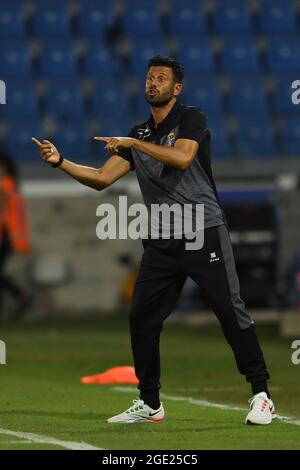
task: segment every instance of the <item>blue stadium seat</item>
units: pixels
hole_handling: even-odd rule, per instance
[[[300,109],[300,105],[295,105],[292,100],[292,96],[295,91],[292,87],[292,83],[294,82],[295,76],[293,77],[287,77],[277,80],[275,94],[273,100],[274,107],[273,108],[274,112],[280,116],[285,115],[294,115],[294,114],[299,116]]]
[[[251,74],[255,75],[259,73],[259,68],[258,57],[255,39],[250,37],[246,38],[230,39],[226,38],[224,42],[223,52],[221,60],[223,69],[225,73],[232,74]]]
[[[33,30],[35,35],[41,38],[46,38],[51,37],[55,39],[59,37],[70,36],[70,21],[68,8],[67,3],[63,1],[57,2],[52,2],[48,1],[44,2],[38,2],[34,17],[33,18]]]
[[[14,80],[10,79],[7,87],[6,88],[6,105],[0,107],[0,118],[11,120],[16,119],[16,120],[28,118],[29,119],[38,119],[39,112],[38,107],[38,103],[35,86],[33,81],[28,79],[27,80],[17,79]]]
[[[68,41],[61,41],[59,42],[53,41],[44,42],[39,62],[39,68],[40,74],[46,78],[76,78],[78,74],[75,52],[72,43]]]
[[[134,76],[139,77],[145,79],[147,72],[147,65],[150,58],[155,55],[162,54],[167,54],[168,50],[166,44],[160,40],[154,39],[149,38],[148,40],[140,40],[134,43],[131,55],[131,60],[132,72]]]
[[[285,0],[273,0],[275,1],[262,2],[261,7],[259,18],[259,27],[260,31],[264,34],[285,33],[287,34],[296,33],[298,29],[297,24],[296,12],[295,12],[293,3]]]
[[[98,136],[127,136],[131,128],[136,124],[131,120],[118,117],[108,117],[110,118],[101,119],[99,123],[99,129],[97,133]],[[93,154],[94,160],[102,165],[111,157],[104,149],[104,144],[94,141],[93,145]]]
[[[103,77],[110,77],[114,75],[118,70],[116,60],[111,56],[107,47],[104,43],[100,42],[99,44],[91,43],[88,48],[84,60],[84,71],[87,76],[99,79]]]
[[[203,10],[198,2],[193,5],[186,2],[181,2],[177,8],[172,8],[170,12],[169,21],[169,30],[171,35],[176,38],[191,34],[202,36],[207,35],[207,25],[205,17]]]
[[[124,11],[133,10],[141,7],[142,5],[142,8],[148,10],[148,11],[153,9],[153,8],[157,9],[159,5],[160,0],[130,0],[129,2],[127,1],[123,2],[124,10]]]
[[[152,2],[152,8],[148,8],[142,4],[144,3],[139,1],[134,9],[130,3],[124,15],[123,20],[123,31],[126,37],[130,37],[137,38],[141,36],[150,34],[154,36],[162,34],[161,33],[160,13],[157,5]]]
[[[1,79],[22,77],[23,79],[32,77],[32,69],[31,58],[29,48],[24,40],[19,42],[13,41],[8,42],[6,41],[0,41],[0,69]]]
[[[82,161],[87,158],[92,154],[92,137],[89,132],[85,120],[75,118],[64,121],[56,120],[55,131],[52,137],[53,142],[64,156],[68,157],[75,160]]]
[[[215,73],[215,68],[213,59],[213,55],[211,43],[205,39],[200,41],[199,40],[192,40],[189,37],[188,41],[181,41],[177,54],[184,66],[186,73],[195,73],[211,75]]]
[[[79,7],[79,14],[83,13],[84,9],[88,9],[92,11],[103,11],[109,14],[112,10],[114,12],[115,0],[88,0],[88,8],[87,5],[87,1],[85,0],[78,0]],[[51,0],[47,0],[50,1],[51,3]]]
[[[187,77],[184,82],[182,101],[187,105],[191,106],[195,106],[201,108],[205,113],[216,114],[222,114],[222,105],[221,96],[218,84],[216,80],[212,78],[208,79],[201,79],[201,77],[189,78]]]
[[[122,119],[119,117],[111,117],[107,119],[102,119],[100,122],[100,128],[99,126],[100,135],[105,136],[127,136],[134,124],[133,124],[132,120],[128,119]],[[100,150],[100,147],[98,143],[99,148]]]
[[[211,150],[212,160],[217,159],[221,159],[228,158],[233,156],[233,152],[231,146],[229,134],[228,127],[226,120],[222,115],[218,114],[211,114],[205,113],[206,117],[207,126],[210,132],[211,136]]]
[[[135,109],[134,110],[134,115],[137,122],[139,122],[148,119],[151,113],[150,106],[146,99],[145,94],[143,87],[140,87],[140,89],[137,98],[137,105]]]
[[[67,80],[62,80],[58,79],[46,82],[48,88],[45,103],[45,115],[51,117],[63,119],[73,116],[84,117],[84,105],[82,92],[80,82],[75,79]]]
[[[0,20],[0,40],[5,39],[14,39],[25,36],[24,19],[22,9],[20,3],[13,0],[9,1],[7,0],[1,1]]]
[[[39,157],[37,153],[37,150],[31,139],[33,137],[42,138],[43,135],[40,123],[38,120],[30,119],[26,118],[21,120],[14,120],[8,121],[8,128],[7,145],[9,150],[12,154],[15,160],[25,164],[29,162],[39,162]]]
[[[187,8],[196,10],[199,6],[199,4],[201,8],[203,8],[203,4],[205,0],[185,0],[184,2],[184,6],[189,7]],[[183,4],[182,0],[173,0],[169,2],[169,12],[170,14],[172,10],[178,10],[183,7],[182,3]]]
[[[122,136],[126,137],[133,126],[133,122],[126,119],[116,117],[114,118],[111,117],[103,119],[99,122],[99,128],[96,133],[98,136],[107,137],[117,137]],[[102,166],[111,156],[104,150],[105,143],[93,141],[92,145],[93,157],[95,162],[94,165]]]
[[[214,33],[217,34],[227,35],[232,34],[248,34],[252,32],[251,16],[250,15],[249,4],[245,2],[229,0],[231,1],[222,0],[216,3],[217,8],[214,17],[213,25]]]
[[[284,132],[282,138],[282,150],[284,155],[293,157],[300,157],[300,122],[299,117],[293,117],[286,120],[284,124]]]
[[[258,77],[242,78],[239,77],[235,78],[233,77],[231,81],[231,91],[229,97],[228,113],[237,116],[258,116],[267,118],[269,113],[268,109],[268,105],[263,83]]]
[[[183,6],[188,8],[189,9],[196,10],[200,7],[203,11],[204,4],[206,0],[185,0],[184,2],[181,0],[171,0],[169,3],[168,14],[171,15],[172,11],[172,10],[179,11]]]
[[[298,74],[299,70],[300,56],[300,37],[295,35],[289,36],[281,36],[272,38],[269,42],[269,48],[267,59],[267,64],[269,72],[276,74],[285,75],[291,74],[293,73]],[[294,76],[297,78],[297,75]]]
[[[286,5],[288,2],[293,3],[294,0],[260,0],[259,3],[261,8],[263,8],[270,7],[274,5],[278,5],[280,6],[283,5],[281,4]]]
[[[94,82],[95,85],[94,94],[92,98],[92,112],[94,116],[105,119],[106,118],[121,116],[131,116],[131,108],[127,86],[121,83],[116,84],[111,81],[99,81]]]
[[[272,124],[270,120],[256,118],[240,119],[238,122],[238,131],[236,141],[236,151],[238,156],[245,157],[251,157],[268,158],[275,157],[279,153],[275,144],[273,128]]]
[[[109,1],[104,2],[94,1],[89,0],[89,4],[87,8],[86,2],[82,2],[78,17],[78,25],[79,33],[83,36],[87,37],[91,37],[99,39],[104,39],[105,33],[107,29],[113,22],[115,18],[115,15],[112,7],[112,3]]]

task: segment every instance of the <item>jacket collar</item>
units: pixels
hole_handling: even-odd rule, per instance
[[[174,120],[174,124],[176,119],[176,118],[180,109],[181,109],[181,105],[180,103],[176,101],[171,109],[168,114],[162,122],[158,124],[156,128],[155,129],[154,123],[153,116],[151,115],[147,122],[150,127],[154,130],[157,131],[170,125]]]

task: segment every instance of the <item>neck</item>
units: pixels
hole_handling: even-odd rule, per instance
[[[165,106],[157,108],[155,107],[151,107],[151,111],[155,126],[155,127],[164,120],[169,113],[176,101],[175,97],[174,99],[173,97],[170,102]]]

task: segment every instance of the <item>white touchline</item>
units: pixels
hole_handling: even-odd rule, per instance
[[[199,406],[216,408],[226,410],[245,411],[249,409],[240,407],[221,404],[210,402],[206,400],[196,399],[189,397],[182,397],[172,396],[162,393],[161,392],[161,397],[174,401],[185,401],[193,405]],[[295,425],[300,426],[300,421],[292,417],[284,416],[277,415],[278,419],[286,423]],[[137,393],[136,388],[130,387],[113,387],[113,390],[126,393],[131,392]]]
[[[106,450],[101,448],[95,447],[84,442],[79,442],[65,441],[45,436],[31,433],[11,431],[11,430],[0,428],[0,434],[10,435],[18,438],[37,443],[41,443],[55,445],[63,447],[67,449],[74,450]]]
[[[6,444],[4,445],[11,444],[20,444],[20,443],[24,444],[28,444],[32,445],[33,441],[25,440],[21,439],[23,440],[18,439],[20,440],[5,440],[1,439],[1,445]]]

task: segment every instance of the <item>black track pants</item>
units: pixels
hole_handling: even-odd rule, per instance
[[[245,376],[247,381],[251,383],[265,383],[269,376],[261,349],[257,340],[254,323],[247,313],[239,292],[239,282],[237,277],[231,244],[227,228],[223,225],[206,229],[204,233],[204,245],[202,249],[189,251],[185,249],[186,240],[144,240],[144,252],[136,285],[130,315],[130,326],[132,347],[136,374],[139,380],[140,397],[147,402],[147,397],[153,399],[158,398],[160,386],[160,364],[159,341],[164,321],[173,310],[186,278],[190,276],[203,290],[206,298],[221,324],[226,339],[233,351],[239,372]]]

